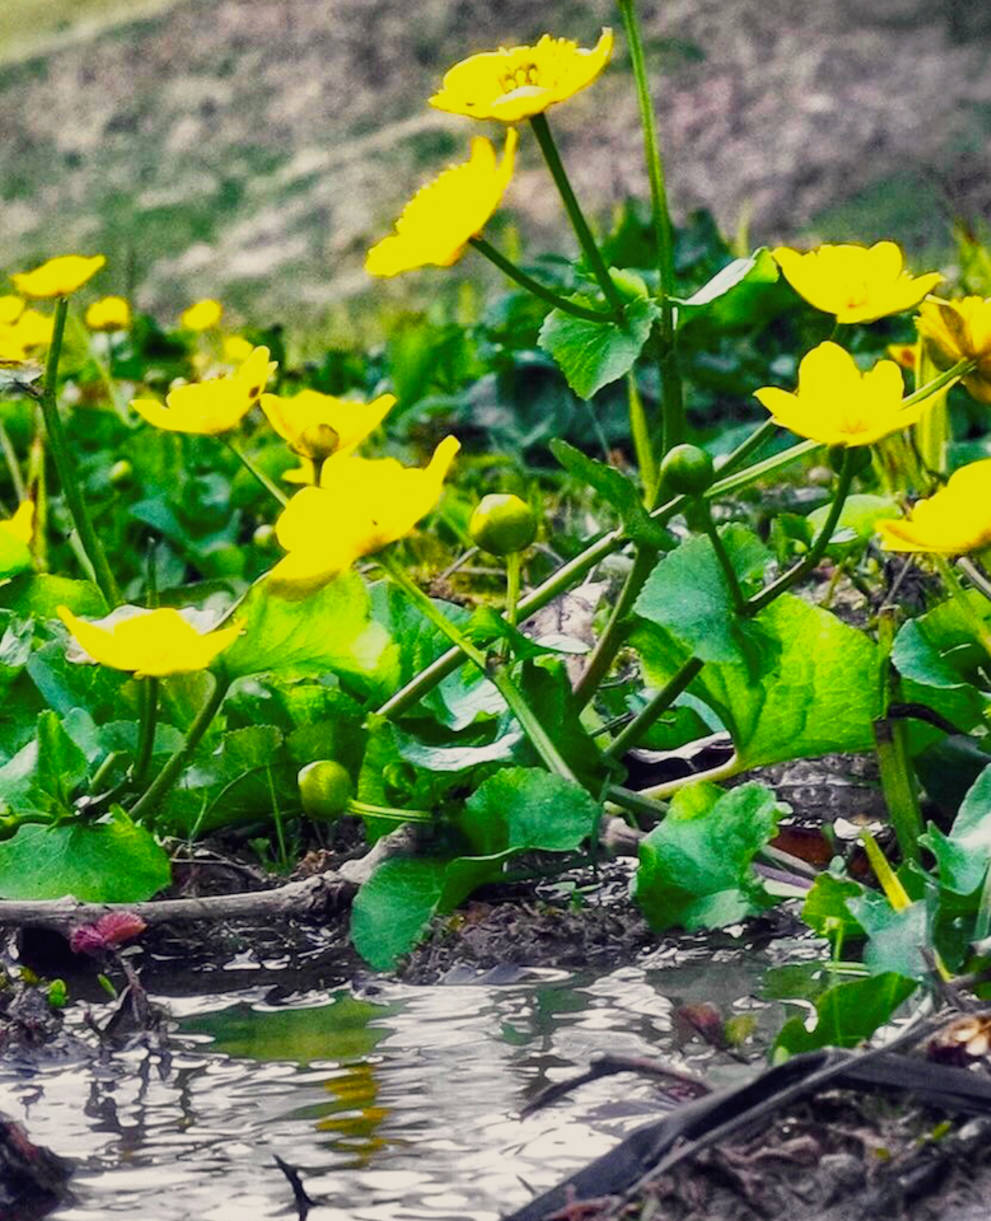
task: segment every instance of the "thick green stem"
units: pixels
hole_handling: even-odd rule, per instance
[[[21,471],[17,455],[6,429],[0,420],[0,451],[3,455],[17,500],[20,504],[27,499],[27,489]]]
[[[209,727],[220,708],[230,686],[230,681],[226,676],[214,675],[214,688],[187,732],[185,740],[166,762],[162,769],[130,810],[130,816],[136,822],[142,821],[155,810],[161,800],[173,786],[193,751]]]
[[[235,443],[228,438],[223,438],[226,445],[261,486],[283,507],[287,506],[288,498],[282,491]],[[319,470],[315,481],[319,482]]]
[[[657,720],[687,688],[704,666],[702,661],[694,657],[686,661],[661,690],[656,693],[641,711],[611,743],[604,754],[618,759],[628,749],[634,746]]]
[[[530,707],[522,694],[505,671],[497,667],[491,670],[484,654],[472,644],[415,583],[390,553],[386,552],[378,555],[379,563],[390,578],[404,591],[423,613],[495,686],[520,724],[526,736],[547,768],[566,779],[578,783],[575,775]]]
[[[617,316],[622,316],[624,309],[624,301],[613,282],[594,237],[577,200],[560,157],[545,114],[541,113],[530,117],[531,126],[562,199],[565,208],[589,268],[600,286],[607,301]]]
[[[730,592],[730,596],[736,614],[743,616],[747,614],[747,602],[739,583],[734,567],[713,519],[709,502],[699,497],[698,505],[703,527],[710,541]]]
[[[672,298],[675,294],[674,235],[668,203],[663,160],[646,66],[642,34],[634,0],[618,0],[631,57],[644,140],[644,151],[650,187],[653,225],[657,248],[660,289],[658,296],[661,312],[658,354],[662,388],[663,428],[663,452],[682,441],[684,434],[684,413],[682,385],[675,352],[676,338]]]
[[[144,785],[148,768],[152,758],[158,710],[159,679],[153,677],[146,677],[141,682],[141,701],[138,745],[133,768],[133,781],[136,789],[141,789]]]
[[[350,799],[347,805],[347,813],[359,816],[368,816],[382,818],[399,823],[411,822],[432,823],[436,821],[434,814],[428,811],[403,809],[376,805],[354,799]]]
[[[889,716],[888,709],[901,698],[900,679],[890,659],[896,628],[894,607],[883,607],[878,619],[878,644],[882,659],[882,696],[885,715],[874,724],[874,732],[882,791],[904,861],[918,861],[920,857],[919,838],[924,829],[917,789],[908,748],[906,722]]]
[[[539,586],[521,599],[518,608],[518,618],[520,622],[534,614],[581,580],[605,558],[626,544],[626,536],[620,528],[606,533],[561,567]],[[376,714],[389,718],[399,717],[459,666],[462,655],[457,648],[452,648],[418,674],[379,707]],[[707,498],[716,498],[776,472],[797,459],[822,447],[817,442],[805,441],[748,468],[716,481],[706,494]],[[661,525],[683,510],[688,502],[686,497],[679,496],[654,510],[650,516]],[[733,470],[737,450],[728,459],[725,466]],[[753,438],[748,438],[740,448],[750,445]]]
[[[57,387],[58,369],[65,329],[68,306],[67,298],[60,298],[56,304],[52,336],[46,364],[43,393],[40,400],[40,405],[50,449],[58,475],[62,491],[80,541],[93,569],[95,581],[109,604],[114,607],[121,602],[117,583],[109,566],[105,553],[93,526],[76,474],[76,462],[68,447],[57,405]]]
[[[599,322],[609,322],[613,320],[613,314],[581,305],[564,297],[544,285],[524,271],[484,239],[480,237],[474,237],[468,240],[471,245],[487,258],[508,277],[535,296],[554,307],[579,318]]]
[[[654,505],[657,493],[658,477],[657,463],[653,450],[645,408],[637,385],[635,373],[631,370],[627,375],[628,403],[630,429],[644,493],[644,500],[650,507]]]
[[[506,558],[506,576],[507,580],[506,593],[505,619],[511,626],[515,626],[517,621],[517,611],[521,586],[521,557],[519,552],[512,552]]]

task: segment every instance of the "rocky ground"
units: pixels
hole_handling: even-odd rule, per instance
[[[424,0],[415,7],[371,0],[159,0],[141,18],[66,30],[48,50],[0,69],[5,138],[0,144],[0,264],[9,266],[62,249],[105,250],[114,260],[104,286],[122,288],[129,274],[143,306],[167,313],[195,295],[220,293],[257,319],[295,307],[312,316],[369,287],[360,266],[368,239],[382,232],[418,181],[466,149],[469,123],[431,111],[424,103],[447,65],[471,51],[539,35],[546,26],[589,42],[618,15],[608,0],[560,0],[549,13],[522,0],[492,5],[466,0]],[[896,235],[916,249],[947,244],[947,216],[977,217],[991,210],[991,21],[979,6],[881,0],[868,12],[851,0],[668,0],[643,7],[676,213],[704,204],[731,230],[748,216],[755,240],[782,238],[811,230],[830,237]],[[632,88],[622,49],[603,81],[552,116],[580,191],[599,214],[645,186]],[[509,201],[511,214],[535,246],[557,238],[561,213],[528,141]],[[418,287],[430,294],[435,273],[424,273]]]

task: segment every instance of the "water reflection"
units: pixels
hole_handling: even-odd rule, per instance
[[[698,1046],[678,1050],[672,1028],[673,1009],[681,1003],[704,1000],[755,1012],[768,1030],[781,1018],[762,1011],[753,1000],[767,957],[706,945],[694,961],[669,962],[663,954],[601,976],[535,972],[511,984],[417,988],[389,984],[359,996],[345,990],[269,1004],[260,990],[231,998],[170,1000],[179,1022],[168,1057],[137,1050],[100,1061],[20,1069],[9,1063],[0,1066],[0,1109],[26,1122],[31,1138],[77,1160],[76,1202],[52,1215],[63,1221],[90,1221],[115,1215],[160,1220],[226,1221],[294,1216],[290,1189],[272,1158],[276,1154],[300,1170],[317,1221],[492,1221],[605,1149],[657,1110],[657,1094],[647,1081],[606,1079],[523,1121],[515,1116],[522,1103],[550,1082],[582,1069],[596,1052],[663,1056],[686,1068],[729,1081],[749,1070],[729,1059],[700,1067]]]

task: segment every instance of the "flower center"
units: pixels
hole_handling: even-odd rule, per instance
[[[528,62],[504,73],[500,82],[503,92],[508,93],[520,88],[539,85],[540,81],[540,69],[534,62]]]

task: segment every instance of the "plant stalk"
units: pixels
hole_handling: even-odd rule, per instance
[[[613,314],[594,309],[570,300],[542,284],[505,256],[485,239],[476,236],[469,239],[469,243],[496,266],[508,277],[535,296],[561,311],[589,321],[602,322],[609,322],[613,320]]]
[[[604,753],[611,758],[620,758],[626,750],[634,746],[657,720],[674,702],[690,684],[702,669],[703,663],[700,659],[693,657],[687,660],[658,693],[657,692],[640,712],[615,738]]]

